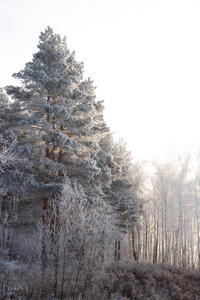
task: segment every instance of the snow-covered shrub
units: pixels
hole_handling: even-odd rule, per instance
[[[191,270],[164,264],[154,264],[122,262],[112,263],[106,270],[106,276],[103,281],[102,290],[106,291],[108,300],[110,299],[112,294],[117,294],[121,296],[126,297],[129,299],[170,299],[183,299],[185,300],[200,299],[200,289],[199,284],[200,276],[200,272],[196,270]]]
[[[46,282],[51,283],[54,288],[53,292],[55,297],[59,295],[62,299],[66,294],[75,297],[79,295],[85,296],[89,290],[94,290],[95,283],[101,275],[103,269],[105,258],[105,253],[112,242],[112,238],[114,229],[109,212],[109,207],[101,199],[93,201],[89,201],[82,188],[77,182],[66,177],[61,195],[49,201],[48,209],[44,212],[43,219],[37,224],[37,228],[31,242],[28,238],[23,243],[26,252],[25,256],[30,257],[32,264],[35,256],[35,262],[38,266],[38,258],[40,259],[39,263],[41,267],[41,274],[44,289]],[[42,253],[38,257],[38,248]]]

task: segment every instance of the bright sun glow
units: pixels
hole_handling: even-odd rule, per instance
[[[97,87],[97,99],[105,99],[105,117],[112,132],[115,132],[117,137],[123,137],[127,142],[128,147],[136,158],[149,158],[162,155],[171,144],[178,149],[199,147],[200,135],[200,120],[199,116],[200,86],[200,1],[196,0],[89,0],[58,0],[37,0],[9,0],[0,2],[0,8],[2,13],[0,21],[1,30],[0,35],[1,42],[0,55],[1,72],[0,77],[0,86],[18,84],[11,78],[11,74],[23,68],[26,62],[30,61],[38,43],[38,36],[48,25],[54,28],[54,32],[67,37],[68,45],[71,51],[75,50],[77,60],[85,62],[85,77],[91,77]]]

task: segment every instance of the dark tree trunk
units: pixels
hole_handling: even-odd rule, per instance
[[[121,257],[121,246],[120,241],[116,239],[115,243],[115,247],[114,256],[115,261],[120,261]]]
[[[134,227],[132,224],[132,232],[131,230],[132,236],[132,245],[133,257],[135,261],[138,261],[138,257],[135,249],[135,238],[134,231]]]

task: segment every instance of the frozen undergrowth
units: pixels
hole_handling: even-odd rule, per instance
[[[60,297],[59,292],[56,299],[88,299],[104,300],[109,299],[114,300],[131,299],[162,300],[166,299],[170,300],[175,299],[190,300],[196,300],[200,299],[200,288],[199,284],[200,276],[200,272],[196,270],[189,270],[178,267],[174,267],[164,264],[152,264],[138,263],[132,264],[128,262],[119,262],[111,264],[107,267],[106,272],[101,274],[97,281],[91,285],[87,295],[83,298],[82,298],[77,295],[75,297],[64,294],[62,298]],[[46,284],[45,289],[41,291],[41,281],[40,270],[36,268],[31,269],[24,265],[20,265],[15,261],[11,262],[0,262],[0,297],[2,300],[13,299],[19,300],[34,299],[53,299],[53,287],[50,282],[51,277],[49,273],[49,280]],[[74,293],[71,290],[71,295]]]

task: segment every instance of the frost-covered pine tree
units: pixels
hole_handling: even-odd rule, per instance
[[[104,196],[107,202],[111,205],[116,216],[116,225],[122,229],[121,232],[126,233],[130,220],[136,218],[138,213],[138,210],[136,202],[135,195],[132,190],[133,186],[129,171],[130,167],[132,163],[131,153],[126,150],[126,143],[122,140],[117,141],[119,142],[114,142],[113,136],[110,132],[101,139],[99,143],[100,147],[97,157],[98,165],[101,170],[102,181],[104,182],[103,187]],[[120,239],[124,236],[120,234],[116,236],[115,249],[115,255],[114,253],[115,260],[120,260]]]
[[[111,135],[103,117],[103,101],[96,101],[95,88],[92,81],[83,79],[83,63],[76,62],[74,52],[70,53],[65,40],[55,33],[49,26],[40,36],[38,47],[38,52],[33,55],[32,61],[26,64],[24,69],[12,76],[21,80],[21,86],[6,86],[6,92],[12,98],[7,115],[9,119],[3,126],[5,136],[9,136],[11,143],[15,140],[13,151],[27,163],[19,164],[12,169],[6,179],[6,184],[9,188],[8,192],[16,203],[18,220],[27,228],[27,224],[38,219],[42,213],[45,220],[47,214],[47,209],[51,199],[56,199],[62,189],[62,185],[65,175],[71,178],[76,178],[82,186],[87,197],[93,202],[103,198],[113,205],[114,209],[121,215],[126,211],[129,204],[131,185],[127,177],[130,158],[123,145],[114,143]]]
[[[9,129],[17,135],[16,152],[26,157],[29,161],[31,165],[32,186],[37,188],[41,197],[43,194],[43,208],[47,207],[48,198],[60,191],[62,180],[65,173],[70,177],[77,177],[84,188],[88,196],[98,196],[102,194],[100,175],[100,170],[94,158],[96,153],[99,149],[98,143],[99,135],[109,130],[108,129],[102,117],[103,106],[101,102],[96,102],[93,84],[91,80],[83,80],[83,63],[78,63],[75,59],[75,54],[70,52],[67,47],[66,38],[62,39],[59,35],[52,33],[54,32],[49,26],[44,33],[41,33],[38,47],[39,51],[33,55],[33,61],[26,64],[23,70],[13,75],[16,78],[21,80],[22,86],[17,87],[9,86],[6,88],[7,92],[13,100],[11,111],[16,112],[16,108],[21,109],[17,113],[11,114],[15,119],[18,115],[18,122],[10,122]],[[26,199],[31,197],[37,193],[30,188],[30,183],[24,178],[24,186],[28,187],[24,194]],[[23,176],[22,172],[19,177]]]
[[[4,125],[4,135],[10,137],[12,143],[14,140],[13,150],[24,162],[17,165],[10,171],[4,183],[7,187],[7,193],[5,197],[9,203],[13,203],[15,218],[12,223],[13,243],[15,245],[14,237],[18,237],[18,233],[25,233],[34,227],[35,221],[42,216],[45,224],[49,215],[48,211],[53,199],[57,198],[62,189],[62,184],[66,174],[70,177],[76,177],[83,188],[88,198],[94,201],[103,195],[101,177],[101,170],[98,166],[95,158],[99,148],[98,141],[108,130],[103,118],[103,103],[96,101],[95,89],[91,80],[83,80],[83,63],[78,63],[75,59],[75,54],[70,52],[67,47],[66,40],[54,33],[50,26],[40,36],[38,52],[33,55],[33,60],[26,64],[25,68],[12,76],[21,80],[21,86],[6,86],[7,93],[14,100],[10,104],[8,114],[9,120]],[[45,257],[47,250],[44,245],[41,256]]]
[[[97,157],[98,165],[101,170],[102,181],[104,182],[103,189],[106,198],[109,203],[113,206],[115,210],[124,215],[125,211],[127,211],[127,207],[130,206],[130,201],[133,195],[129,192],[132,186],[129,174],[129,169],[132,163],[131,158],[131,154],[126,149],[126,143],[122,140],[117,141],[119,142],[114,142],[113,136],[109,133],[101,139],[99,143],[100,147]]]

